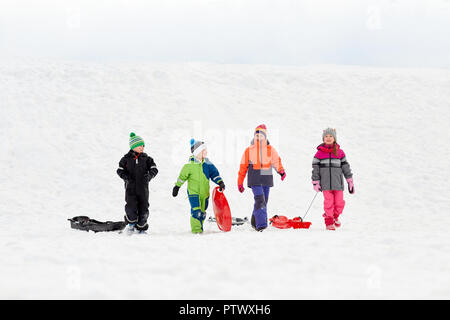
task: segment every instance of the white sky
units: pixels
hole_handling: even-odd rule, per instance
[[[104,61],[119,60],[142,60],[159,62],[202,61],[225,63],[258,63],[300,65],[321,64],[352,64],[382,66],[417,67],[450,67],[450,0],[237,0],[77,0],[0,0],[0,54],[65,59],[74,59]]]

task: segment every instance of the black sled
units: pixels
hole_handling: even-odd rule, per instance
[[[96,233],[99,232],[120,231],[124,229],[127,223],[123,221],[118,222],[114,222],[110,221],[102,222],[92,219],[86,216],[78,216],[67,220],[69,220],[71,224],[71,228],[86,231],[92,231]]]

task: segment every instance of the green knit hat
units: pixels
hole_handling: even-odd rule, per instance
[[[129,142],[130,149],[133,149],[139,146],[145,146],[144,140],[139,136],[137,136],[134,132],[130,133],[130,137]]]

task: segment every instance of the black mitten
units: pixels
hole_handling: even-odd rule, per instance
[[[172,193],[173,197],[176,197],[178,194],[178,190],[179,192],[180,187],[176,186],[174,186]]]

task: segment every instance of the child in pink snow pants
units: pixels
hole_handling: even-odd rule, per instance
[[[336,136],[336,129],[328,128],[324,130],[322,135],[323,143],[317,147],[317,152],[314,157],[312,165],[313,169],[312,174],[312,181],[315,191],[322,191],[324,196],[324,214],[326,229],[331,230],[341,226],[341,224],[338,218],[342,214],[345,204],[343,197],[344,186],[343,175],[347,181],[349,193],[354,194],[354,186],[351,169],[344,152],[337,143]]]

